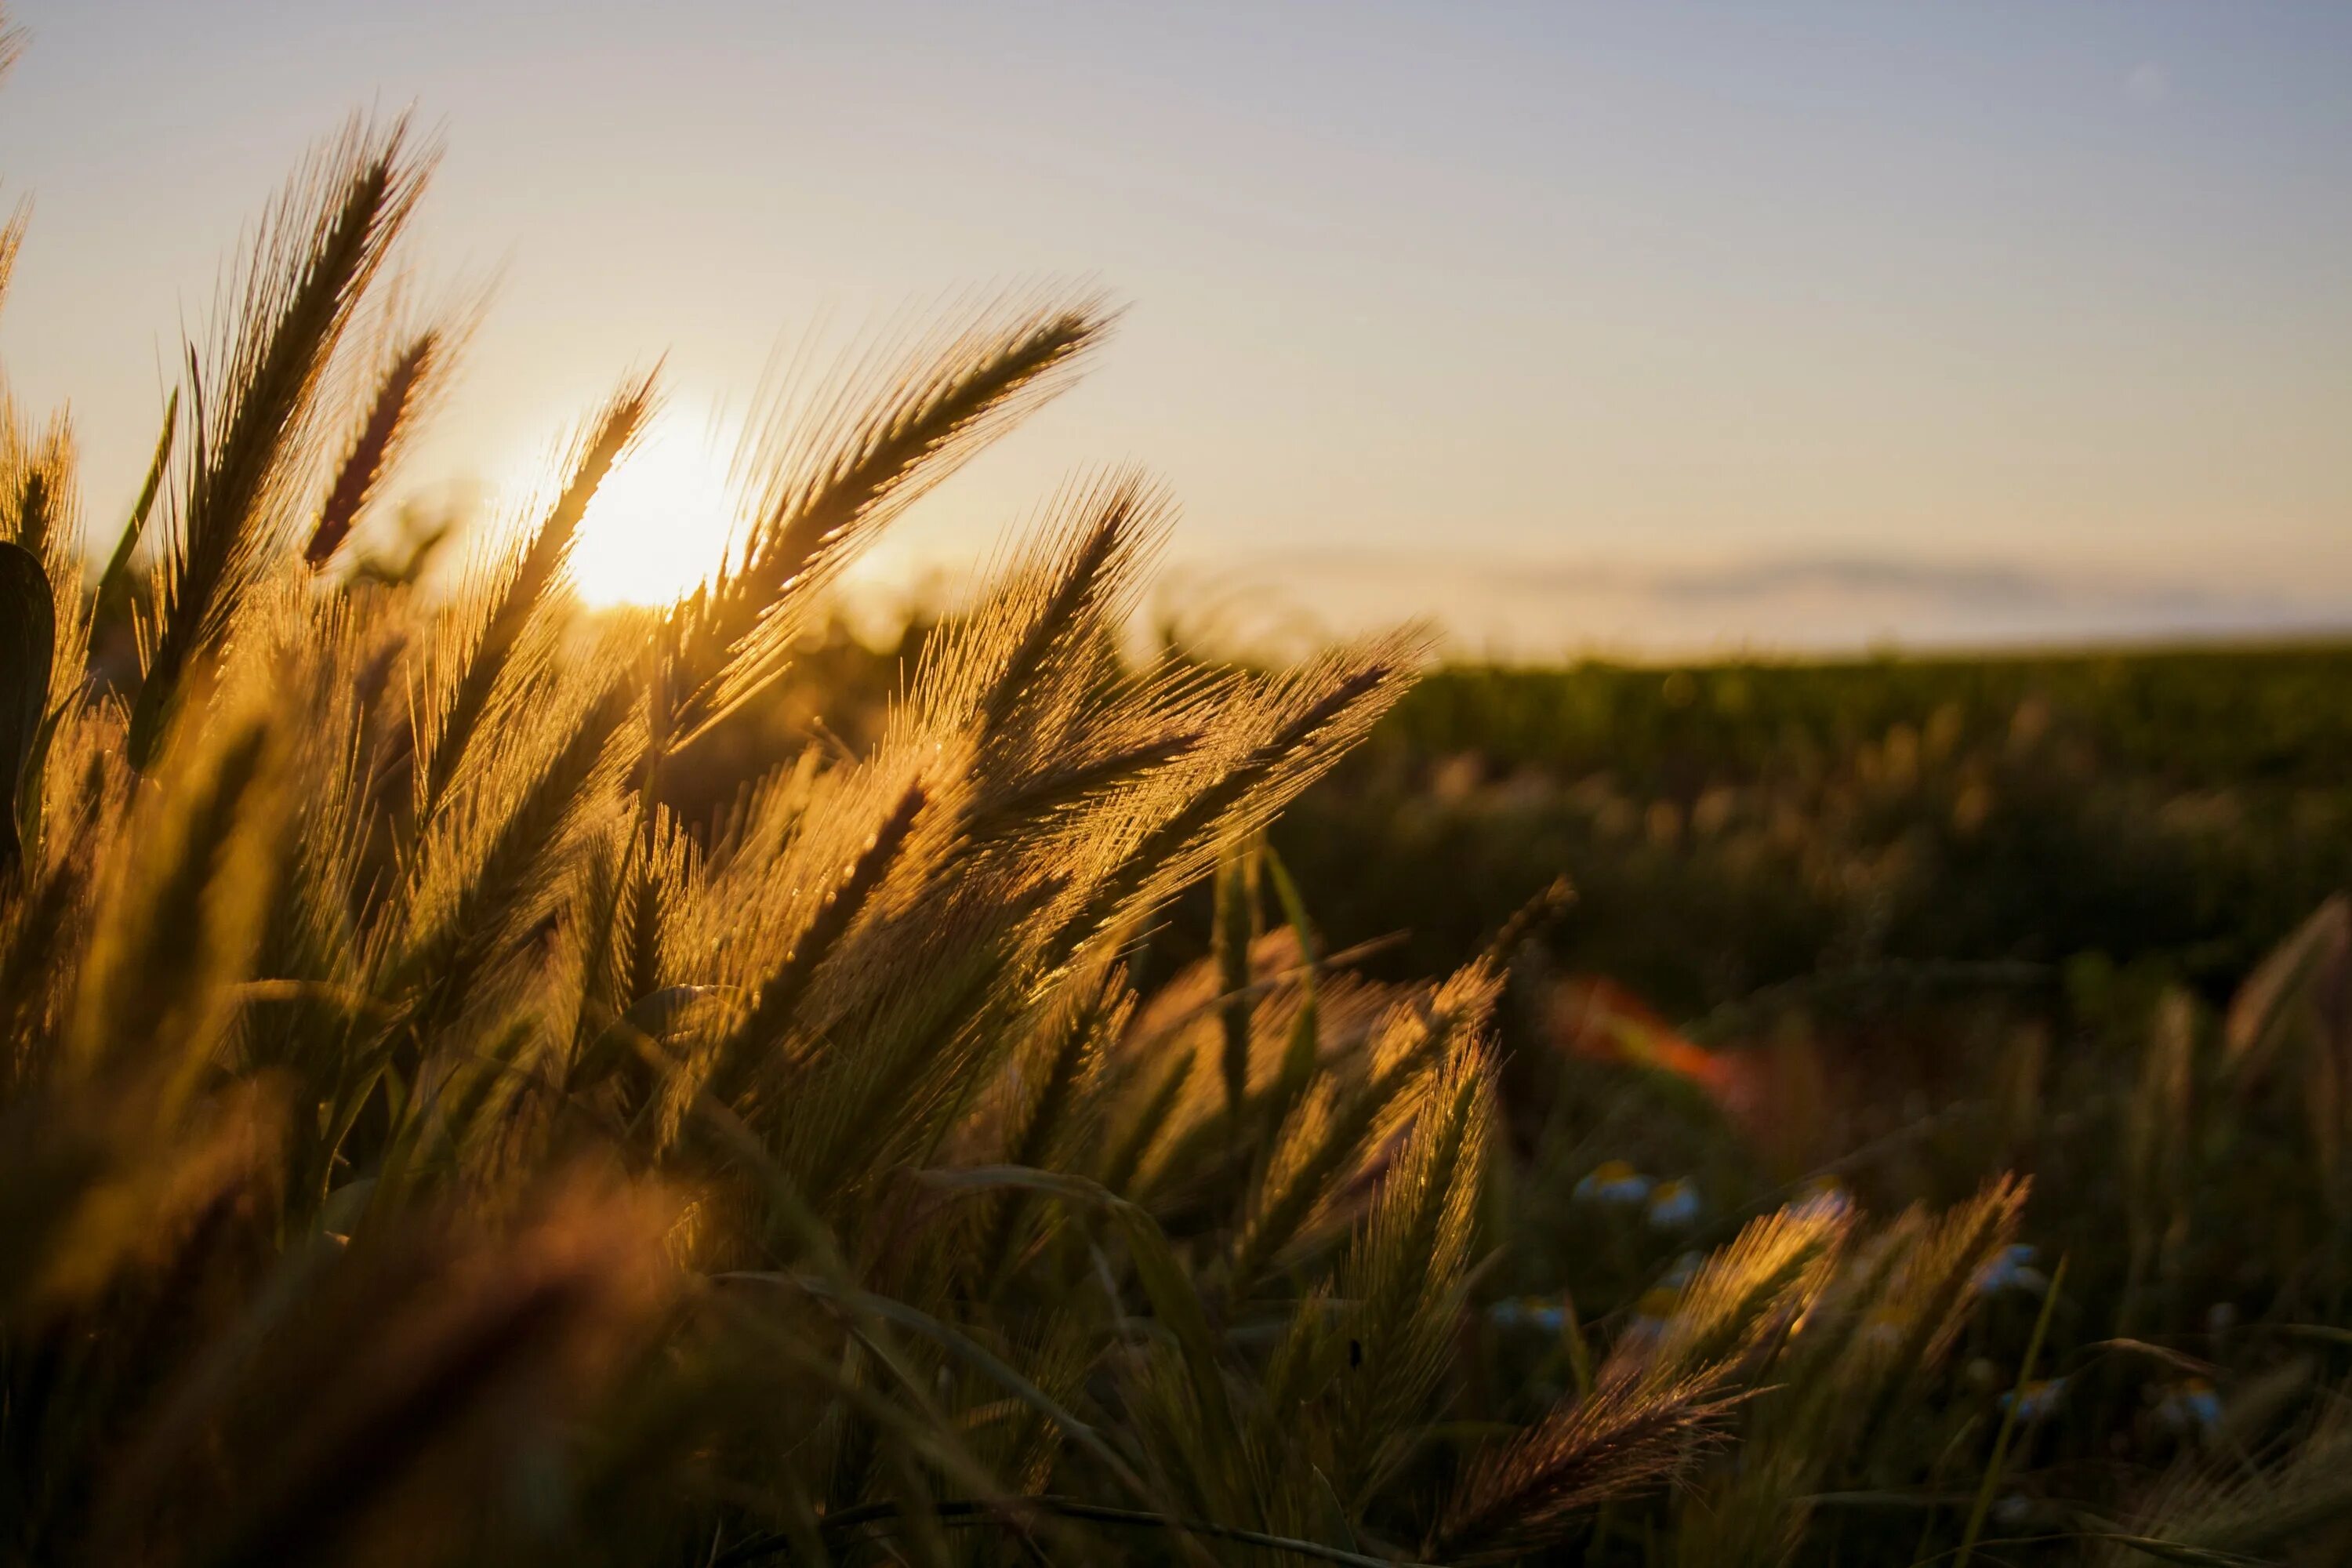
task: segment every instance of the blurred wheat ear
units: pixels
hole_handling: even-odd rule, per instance
[[[434,156],[415,149],[404,117],[380,128],[357,121],[314,155],[267,215],[244,273],[227,286],[215,348],[206,355],[189,346],[187,384],[192,413],[186,481],[174,502],[153,573],[153,621],[146,629],[144,667],[127,739],[131,762],[142,771],[149,766],[194,666],[218,651],[290,535],[290,512],[319,451],[318,395],[331,355],[422,193]]]
[[[38,556],[15,541],[0,541],[0,879],[11,875],[22,857],[22,802],[37,764],[40,741],[47,717],[55,630],[55,606],[47,573]]]
[[[407,338],[382,369],[373,395],[344,454],[303,552],[304,561],[315,570],[325,567],[343,546],[404,450],[413,440],[431,398],[446,378],[457,347],[450,327],[428,324]]]
[[[25,236],[28,214],[21,205],[4,219],[0,219],[0,306],[5,306],[15,265]],[[5,76],[5,59],[0,58],[0,76]],[[0,37],[0,50],[7,47],[7,40]]]

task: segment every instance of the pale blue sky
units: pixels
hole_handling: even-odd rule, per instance
[[[746,399],[779,337],[820,317],[850,325],[966,286],[1046,274],[1096,278],[1135,307],[1099,374],[926,507],[887,564],[969,559],[1073,467],[1133,458],[1166,475],[1186,509],[1172,560],[1185,581],[1271,582],[1278,602],[1338,623],[1426,607],[1473,646],[1852,644],[2352,623],[2352,8],[2278,5],[1289,5],[594,4],[15,0],[32,47],[0,96],[0,176],[37,208],[0,341],[20,401],[73,399],[94,517],[110,518],[133,487],[179,321],[204,318],[219,259],[302,148],[354,106],[415,104],[449,146],[417,237],[432,274],[501,279],[467,382],[425,458],[436,475],[509,469],[631,365],[667,351],[681,409]]]

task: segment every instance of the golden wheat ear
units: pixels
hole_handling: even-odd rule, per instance
[[[15,461],[0,466],[0,495],[16,492],[6,504],[16,542],[42,560],[53,600],[53,644],[47,729],[53,731],[81,697],[90,628],[85,589],[85,563],[81,552],[76,450],[69,420],[59,412],[30,445],[17,440]],[[29,814],[37,822],[37,807]]]
[[[1412,1458],[1453,1351],[1464,1286],[1473,1260],[1478,1208],[1495,1119],[1493,1067],[1475,1033],[1449,1054],[1428,1100],[1379,1190],[1370,1214],[1356,1234],[1339,1276],[1340,1295],[1354,1305],[1348,1322],[1351,1369],[1342,1387],[1342,1413],[1337,1427],[1335,1483],[1352,1517],[1360,1519]]]
[[[1853,1226],[1846,1214],[1800,1205],[1752,1221],[1728,1244],[1709,1256],[1687,1285],[1655,1344],[1643,1349],[1635,1362],[1641,1376],[1655,1384],[1712,1373],[1720,1379],[1758,1363],[1810,1308],[1831,1282]]]
[[[1136,801],[1125,823],[1108,824],[1103,843],[1110,862],[1068,913],[1055,940],[1068,951],[1103,932],[1138,921],[1213,866],[1221,847],[1261,827],[1363,737],[1412,683],[1428,657],[1427,635],[1416,628],[1332,650],[1308,664],[1217,704],[1212,725],[1219,744],[1203,752],[1148,800]]]
[[[47,571],[37,554],[12,542],[0,541],[0,888],[6,887],[22,854],[21,803],[38,765],[38,749],[47,713],[47,700],[54,653],[54,601]]]
[[[1013,299],[990,302],[961,328],[930,333],[900,347],[887,344],[807,381],[788,374],[767,397],[768,410],[737,467],[750,501],[745,536],[720,579],[679,606],[671,623],[675,687],[684,699],[673,722],[681,745],[747,701],[780,673],[799,625],[795,613],[878,530],[973,455],[1069,384],[1087,355],[1103,341],[1115,316],[1105,301],[1090,294],[1066,300]]]
[[[70,1059],[81,1076],[100,1081],[148,1078],[164,1100],[184,1097],[198,1080],[235,1018],[234,986],[247,979],[265,928],[285,847],[279,834],[284,781],[283,752],[256,691],[244,691],[233,708],[175,725],[158,763],[163,787],[142,796],[100,899],[73,1014]]]
[[[76,450],[70,426],[63,415],[58,415],[12,467],[13,495],[8,498],[6,523],[15,541],[41,558],[61,599],[60,610],[78,610],[83,570],[76,502]]]
[[[1317,1220],[1333,1210],[1346,1184],[1356,1175],[1412,1109],[1414,1093],[1439,1065],[1468,1049],[1474,1067],[1453,1066],[1444,1076],[1458,1095],[1469,1077],[1484,1078],[1475,1048],[1499,994],[1499,977],[1476,963],[1449,979],[1427,1005],[1396,1008],[1379,1041],[1381,1062],[1363,1081],[1321,1099],[1302,1098],[1278,1128],[1262,1176],[1246,1205],[1231,1258],[1231,1287],[1237,1294],[1251,1291],[1288,1249],[1313,1234]]]
[[[1743,1397],[1708,1378],[1656,1387],[1623,1379],[1604,1382],[1469,1468],[1457,1489],[1424,1555],[1451,1563],[1506,1562],[1567,1539],[1583,1527],[1579,1514],[1608,1500],[1641,1495],[1674,1481],[1723,1439],[1723,1420]]]
[[[5,306],[15,263],[20,252],[29,216],[28,209],[20,204],[5,221],[0,221],[0,308]],[[0,52],[7,48],[7,36],[0,34]],[[4,54],[0,54],[0,75],[5,75],[6,62]]]
[[[410,922],[377,983],[378,994],[406,1007],[410,1031],[422,1040],[461,1013],[501,960],[515,951],[520,931],[564,879],[557,861],[583,816],[635,762],[637,695],[631,684],[606,672],[582,677],[589,699],[508,739],[514,747],[497,772],[433,827],[420,854],[404,908]]]
[[[1164,489],[1133,468],[1080,475],[1048,503],[1022,558],[996,574],[1001,584],[949,631],[926,642],[911,700],[897,717],[913,726],[968,730],[992,753],[1016,752],[1081,698],[1092,668],[1116,652],[1106,639],[1116,632],[1141,571],[1172,526],[1175,507]],[[1019,767],[1029,759],[1001,757]]]
[[[599,488],[650,420],[659,403],[655,372],[628,378],[571,444],[561,467],[563,486],[521,546],[474,574],[455,613],[447,618],[429,660],[430,679],[415,736],[416,819],[425,822],[441,811],[493,715],[493,699],[542,665],[547,610],[562,586],[577,528]]]
[[[223,312],[216,346],[208,356],[188,347],[192,427],[186,487],[176,501],[154,570],[154,618],[128,739],[133,767],[149,766],[191,668],[223,645],[241,608],[286,542],[289,508],[316,454],[319,393],[336,347],[422,193],[433,157],[414,148],[404,117],[381,129],[357,121],[309,161],[269,212],[244,273],[230,285],[236,301]]]
[[[446,380],[445,368],[453,346],[445,329],[427,326],[406,340],[381,373],[375,395],[349,445],[304,549],[304,560],[314,571],[324,568],[346,542],[421,422],[430,397]]]

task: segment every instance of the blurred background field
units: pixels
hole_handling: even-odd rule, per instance
[[[1488,1276],[1500,1403],[1535,1409],[1570,1385],[1577,1335],[1618,1336],[1671,1303],[1694,1258],[1760,1212],[1809,1193],[1885,1215],[1958,1202],[2005,1170],[2033,1180],[2021,1241],[1989,1278],[1949,1401],[1865,1466],[1891,1489],[1858,1498],[1833,1534],[1866,1561],[1912,1548],[1923,1497],[1975,1484],[1969,1454],[2001,1405],[2060,1258],[2067,1267],[2005,1506],[2014,1528],[2053,1528],[2044,1499],[2127,1492],[2132,1476],[2212,1451],[2252,1453],[2347,1361],[2347,1130],[2352,1130],[2352,927],[2338,894],[2352,884],[2352,644],[2316,644],[1702,664],[1437,668],[1269,834],[1327,948],[1388,981],[1447,973],[1534,902],[1500,1015],[1505,1113],[1512,1142]],[[814,653],[839,745],[865,744],[855,714],[890,689],[929,631],[919,621],[898,646],[873,651],[839,634]],[[1139,970],[1171,975],[1212,953],[1213,896],[1197,889],[1152,938]],[[806,731],[807,715],[772,709],[734,740],[753,750]],[[1625,1561],[1654,1560],[1627,1533]]]
[[[1580,1289],[1587,1315],[1633,1313],[1682,1252],[1792,1189],[1832,1184],[1880,1213],[1961,1196],[2001,1169],[2034,1178],[2016,1275],[1986,1285],[2018,1304],[1989,1314],[1975,1374],[2011,1365],[2054,1261],[2068,1258],[2067,1299],[2056,1307],[2042,1485],[2065,1485],[2196,1438],[2218,1381],[2211,1408],[2259,1426],[2259,1403],[2339,1358],[2346,1285],[2344,1160],[2352,993],[2340,891],[2352,884],[2352,647],[2311,646],[1690,667],[1445,668],[1418,686],[1357,753],[1285,817],[1274,838],[1337,945],[1397,937],[1372,963],[1413,972],[1460,960],[1510,910],[1563,876],[1575,896],[1516,964],[1504,1074],[1519,1147],[1517,1285],[1539,1300]]]
[[[2352,644],[2285,648],[1673,668],[1444,668],[1423,682],[1349,764],[1287,818],[1279,839],[1349,940],[1406,929],[1415,962],[1439,963],[1559,872],[1573,878],[1579,900],[1557,928],[1557,952],[1622,980],[1680,1016],[1738,1006],[1760,990],[1812,975],[1906,963],[2105,961],[2153,966],[2216,996],[2352,871]]]

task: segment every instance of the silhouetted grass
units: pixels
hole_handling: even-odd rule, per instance
[[[45,1563],[1442,1561],[1927,1562],[1946,1550],[2119,1550],[2211,1563],[2343,1546],[2342,1422],[2326,1393],[2343,1318],[2351,931],[2332,903],[2249,981],[2221,1027],[2188,992],[2074,979],[2112,1058],[2085,1090],[2004,1046],[2014,1080],[1935,1182],[1816,1157],[1788,1092],[1811,1037],[1778,1056],[1705,1049],[1613,989],[1559,987],[1510,900],[1483,907],[1459,962],[1375,978],[1267,829],[1382,723],[1427,660],[1416,634],[1370,638],[1275,672],[1118,651],[1168,505],[1133,475],[1089,476],[1063,491],[976,603],[923,637],[900,680],[822,637],[827,584],[903,506],[1066,384],[1113,320],[1098,299],[1024,294],[779,395],[743,474],[741,544],[712,584],[662,611],[584,616],[566,579],[572,531],[658,402],[656,378],[633,374],[572,440],[549,495],[438,598],[345,545],[397,472],[417,398],[452,369],[445,327],[364,341],[430,166],[397,123],[330,142],[279,201],[165,416],[148,491],[86,595],[70,429],[0,417],[0,1562]],[[2074,1224],[2066,1294],[2021,1311],[2024,1242]],[[2190,1392],[2189,1368],[2220,1393],[2144,1442],[2126,1402]],[[2105,1186],[2040,1153],[2042,1136],[2125,1152]],[[2172,1329],[2221,1278],[2245,1316],[2190,1340]],[[2080,1212],[2030,1209],[2012,1154]],[[91,659],[129,616],[136,661]],[[1208,883],[1216,896],[1189,937],[1178,900]],[[2104,1372],[2137,1356],[2169,1383]]]

